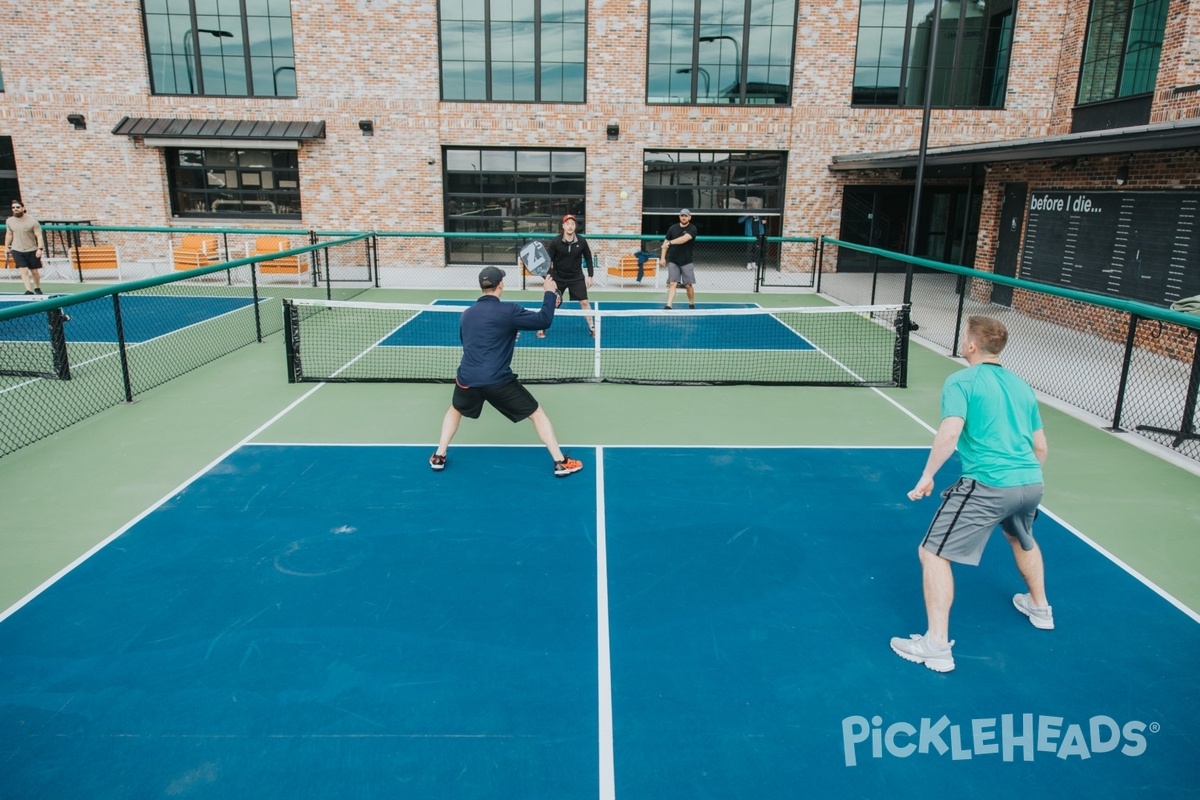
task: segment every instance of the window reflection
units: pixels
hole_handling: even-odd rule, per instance
[[[172,214],[177,217],[202,217],[225,216],[247,218],[279,217],[298,218],[302,215],[298,176],[298,152],[293,150],[176,149],[167,148],[166,153]]]
[[[446,231],[478,233],[523,233],[547,235],[557,232],[562,215],[572,213],[577,215],[581,228],[585,227],[586,158],[583,150],[512,149],[508,148],[448,148],[444,150],[445,226]],[[447,239],[447,258],[450,263],[512,263],[515,259],[515,241],[502,239],[456,239]]]
[[[1168,0],[1109,0],[1092,4],[1078,90],[1078,104],[1084,104],[1149,93],[1154,91],[1167,17]]]
[[[153,0],[143,4],[152,93],[159,94],[237,96],[296,96],[295,64],[289,0],[223,0],[219,3],[212,0]]]
[[[931,104],[940,107],[1003,107],[1017,0],[942,0],[935,63],[931,64],[934,0],[861,0],[854,75],[853,104],[861,105],[922,106],[931,68],[934,83]]]
[[[796,0],[651,0],[650,17],[647,98],[648,103],[747,104],[790,104],[796,12]]]
[[[439,4],[441,47],[442,94],[443,100],[543,102],[583,102],[585,98],[586,0],[447,0]]]

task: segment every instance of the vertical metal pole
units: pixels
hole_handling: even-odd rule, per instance
[[[952,356],[957,356],[959,353],[960,336],[962,327],[965,296],[965,291],[958,292],[958,299],[955,325],[951,353]],[[965,279],[965,276],[959,276],[960,280]]]
[[[821,290],[821,279],[823,270],[824,250],[825,239],[821,235],[816,242],[814,258],[814,267],[816,272],[815,283],[815,289],[818,294]]]
[[[1124,432],[1120,426],[1123,406],[1128,380],[1137,327],[1140,319],[1138,315],[1130,314],[1129,326],[1119,383],[1118,391],[1112,424],[1107,430],[1114,432]]]
[[[928,61],[920,137],[910,224],[906,246],[906,254],[912,257],[915,253],[915,249],[927,151],[932,100],[936,67],[937,46],[940,33],[941,0],[935,0]],[[910,304],[914,269],[910,260],[906,265],[905,281],[902,302]]]
[[[124,386],[125,402],[130,403],[134,402],[132,393],[131,380],[121,313],[119,294],[112,295],[119,356]]]
[[[256,335],[256,339],[260,344],[263,340],[262,335],[261,312],[259,301],[260,300],[257,283],[257,269],[260,262],[251,263],[251,273],[252,295]],[[227,272],[232,272],[232,269]]]

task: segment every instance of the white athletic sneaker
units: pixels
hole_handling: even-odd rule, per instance
[[[1030,595],[1026,593],[1020,593],[1013,596],[1013,603],[1016,609],[1028,617],[1031,624],[1035,627],[1042,630],[1051,630],[1055,627],[1051,606],[1040,608],[1033,606]]]
[[[892,638],[890,642],[891,647],[898,655],[906,660],[922,664],[933,671],[942,673],[952,671],[955,667],[952,651],[953,641],[940,647],[932,646],[923,635],[913,634],[907,639],[896,637]]]

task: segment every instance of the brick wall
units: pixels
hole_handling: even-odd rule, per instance
[[[434,231],[442,228],[441,147],[447,144],[586,148],[589,225],[593,232],[639,231],[642,151],[651,147],[788,150],[785,235],[835,234],[839,230],[841,182],[864,180],[828,172],[833,155],[917,148],[921,110],[850,107],[858,12],[857,0],[798,1],[793,107],[666,107],[645,105],[646,3],[590,2],[587,104],[440,103],[436,3],[405,0],[293,0],[298,99],[191,98],[150,95],[139,0],[41,0],[35,4],[7,3],[7,20],[0,28],[0,63],[7,90],[0,95],[0,135],[13,136],[24,197],[37,216],[126,225],[171,223],[162,151],[110,131],[123,116],[325,120],[328,138],[300,146],[304,227]],[[1088,0],[1020,0],[1006,109],[934,111],[930,131],[931,146],[1049,135],[1068,131],[1087,12]],[[1198,81],[1199,7],[1173,2],[1168,33],[1173,84]],[[1156,115],[1177,118],[1200,114],[1200,93],[1167,95],[1156,100]],[[981,256],[998,210],[999,176],[992,174],[985,192]],[[69,112],[87,116],[87,131],[75,131],[64,119]],[[359,119],[372,119],[376,135],[362,136]],[[605,127],[619,122],[620,140],[608,142]]]

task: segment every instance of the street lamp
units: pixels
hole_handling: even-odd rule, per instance
[[[710,76],[708,71],[702,67],[697,67],[696,70],[704,79],[705,87],[705,98],[709,97],[710,89]],[[676,70],[676,74],[687,74],[692,72],[692,67],[682,67]]]
[[[273,84],[274,96],[278,96],[278,75],[280,71],[285,71],[289,70],[295,73],[295,66],[281,66],[275,68],[273,72]]]
[[[189,54],[194,39],[198,40],[199,33],[206,33],[218,38],[233,38],[234,34],[228,31],[216,29],[189,29],[185,32],[183,46],[183,50],[188,80],[189,94],[196,94],[193,73],[193,55]],[[198,41],[194,44],[198,56]]]
[[[737,85],[737,94],[739,103],[742,99],[742,90],[743,86],[742,79],[742,71],[740,55],[740,48],[738,42],[734,37],[726,35],[721,35],[717,36],[705,36],[699,37],[698,41],[702,43],[707,43],[722,40],[729,40],[733,45],[735,49],[735,65]]]

